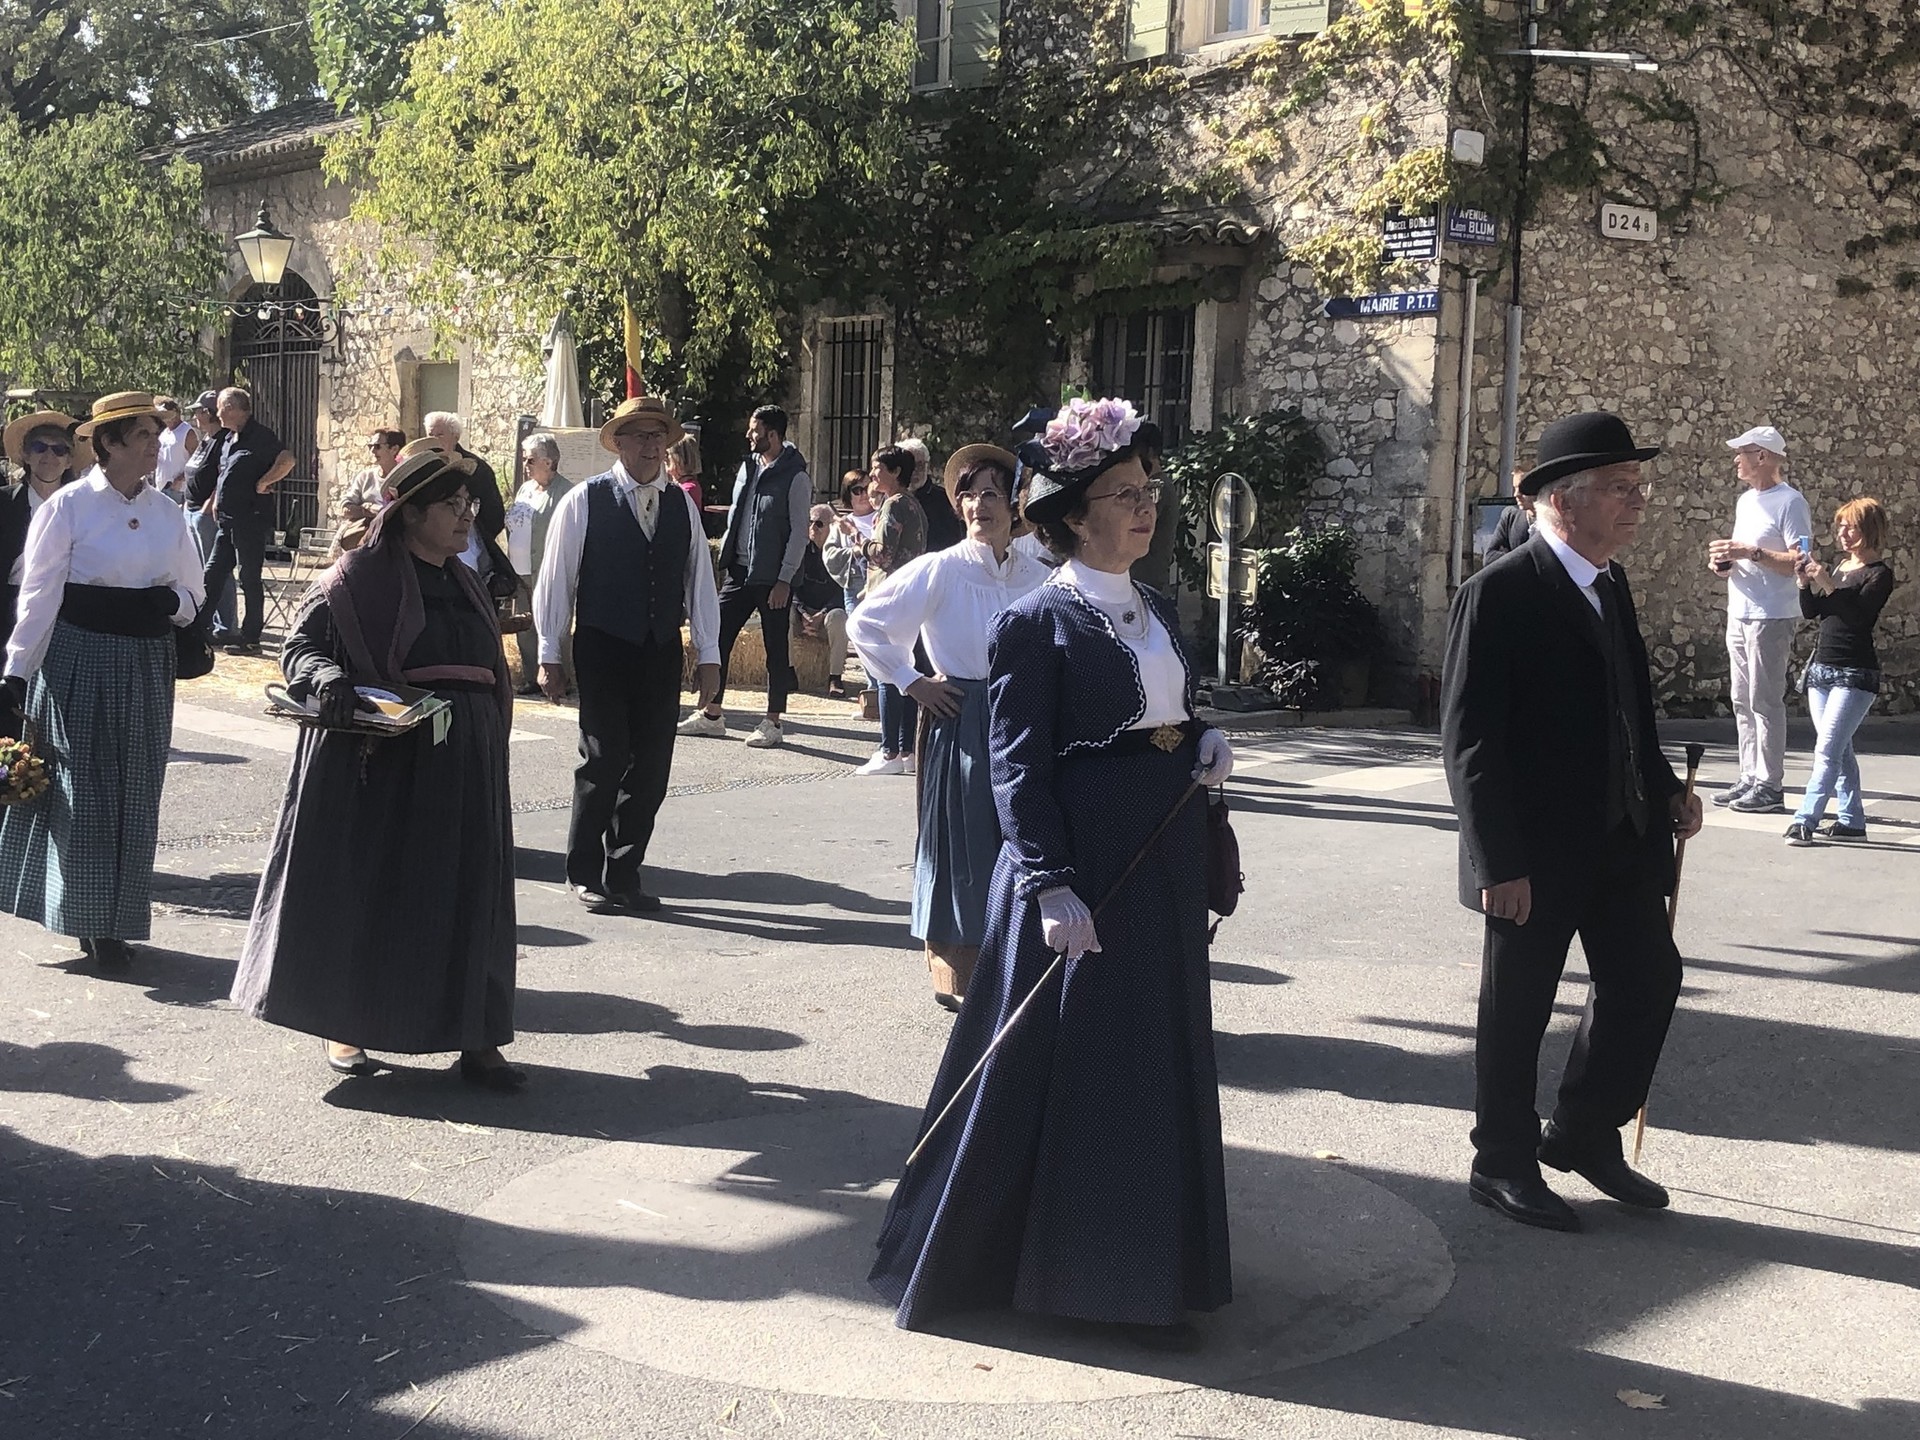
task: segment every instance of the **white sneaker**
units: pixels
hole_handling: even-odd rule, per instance
[[[905,759],[888,758],[881,752],[876,752],[870,759],[853,772],[857,776],[902,775],[908,773]]]
[[[676,726],[677,735],[724,738],[728,732],[724,713],[716,717],[707,715],[703,710],[696,708],[693,713]]]
[[[903,768],[900,773],[909,776],[917,775],[917,765],[914,756],[905,756],[899,762]]]
[[[769,719],[762,719],[751,734],[743,741],[747,748],[773,748],[782,744],[783,738],[782,726]]]

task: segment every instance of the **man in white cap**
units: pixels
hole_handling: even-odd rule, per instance
[[[1792,635],[1800,614],[1796,576],[1797,558],[1811,542],[1810,514],[1803,496],[1782,479],[1787,444],[1776,427],[1763,424],[1727,441],[1746,491],[1738,499],[1731,538],[1710,541],[1708,567],[1728,582],[1728,624],[1726,641],[1730,659],[1732,703],[1737,725],[1741,772],[1736,784],[1713,798],[1715,804],[1746,812],[1782,812],[1786,726],[1784,697]]]

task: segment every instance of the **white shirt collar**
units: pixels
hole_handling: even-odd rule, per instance
[[[650,480],[644,481],[635,480],[626,469],[623,461],[616,459],[613,468],[616,483],[624,490],[664,485],[664,468]]]
[[[1546,541],[1577,588],[1584,591],[1592,588],[1601,569],[1575,551],[1551,529],[1545,526],[1538,526],[1537,531]]]

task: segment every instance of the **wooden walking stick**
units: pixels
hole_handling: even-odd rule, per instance
[[[908,1156],[902,1172],[911,1167],[982,1071],[990,1058],[1019,1021],[1040,992],[1061,968],[1067,957],[1062,951],[1056,955],[1044,973],[995,1034],[977,1062],[963,1079]],[[1097,917],[1110,902],[1196,792],[1202,788],[1200,781],[1196,780],[1189,785],[1090,914]]]
[[[1668,915],[1670,934],[1674,930],[1677,918],[1679,890],[1687,841],[1684,837],[1676,840],[1674,886],[1669,898]],[[1698,769],[1704,754],[1705,745],[1695,742],[1685,744],[1687,767],[1684,795],[1690,800],[1694,795]],[[1637,1166],[1641,1157],[1646,1128],[1647,1107],[1643,1102],[1636,1119],[1632,1163]]]

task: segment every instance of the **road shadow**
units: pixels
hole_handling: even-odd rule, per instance
[[[151,1104],[177,1099],[190,1092],[177,1085],[141,1081],[127,1074],[129,1056],[110,1046],[93,1043],[50,1041],[33,1047],[0,1040],[0,1090],[25,1094],[45,1094],[121,1104]]]
[[[678,1013],[664,1006],[615,994],[530,989],[522,986],[515,993],[515,1029],[532,1033],[579,1035],[612,1034],[651,1035],[696,1047],[742,1051],[771,1051],[798,1048],[806,1043],[803,1038],[788,1031],[753,1025],[727,1024],[690,1024],[680,1020]]]
[[[1283,985],[1289,983],[1291,977],[1282,973],[1234,962],[1212,960],[1209,966],[1211,977],[1218,982],[1265,986]]]

